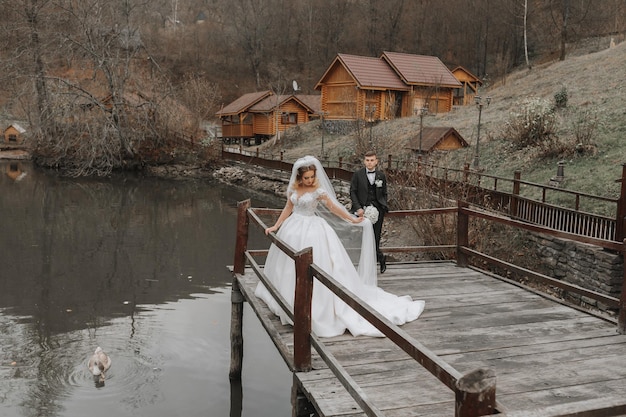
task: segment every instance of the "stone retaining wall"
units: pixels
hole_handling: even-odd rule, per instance
[[[622,285],[624,263],[622,254],[614,253],[592,245],[546,236],[528,233],[529,248],[537,258],[539,262],[535,270],[551,277],[611,296],[620,297]],[[591,306],[604,311],[608,310],[607,306],[601,304],[594,300],[575,294],[562,294],[567,299],[583,306]]]

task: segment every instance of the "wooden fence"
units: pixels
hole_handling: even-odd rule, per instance
[[[513,179],[490,175],[469,169],[469,164],[462,169],[444,168],[429,164],[422,164],[420,160],[394,160],[391,155],[381,162],[391,181],[402,182],[408,178],[414,183],[426,184],[433,192],[449,190],[456,200],[463,200],[477,206],[505,214],[518,220],[577,235],[622,242],[626,236],[626,164],[622,166],[621,189],[619,198],[603,197],[522,180],[520,171],[515,171]],[[222,158],[287,171],[291,171],[292,163],[284,160],[283,154],[263,154],[256,150],[251,152],[239,147],[222,148]],[[332,160],[320,159],[330,178],[350,181],[353,172],[362,164],[345,163],[342,159]],[[614,216],[582,210],[583,201],[587,207],[603,206],[609,212],[614,212]],[[529,197],[522,194],[522,188],[527,194],[541,195],[540,199]],[[570,200],[571,204],[548,202],[549,196],[552,201]]]

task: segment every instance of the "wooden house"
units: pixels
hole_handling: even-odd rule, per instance
[[[433,151],[444,151],[458,149],[468,147],[469,145],[456,129],[449,127],[423,127],[421,137],[421,149],[420,146],[420,135],[419,130],[410,141],[407,148],[417,153],[429,153]]]
[[[259,144],[280,132],[297,125],[308,122],[310,119],[319,115],[319,96],[297,95],[276,95],[269,91],[245,94],[216,113],[222,123],[222,138],[227,143]]]
[[[271,95],[271,91],[262,91],[260,92],[248,93],[241,96],[223,108],[215,114],[220,119],[222,136],[226,142],[235,141],[239,142],[239,139],[249,139],[254,137],[253,126],[253,116],[249,111],[250,107]]]
[[[443,113],[452,110],[454,91],[463,86],[438,57],[394,52],[383,52],[381,57],[398,75],[406,85],[410,87],[409,93],[404,96],[402,107],[402,117],[416,115],[422,108],[427,107],[430,113]]]
[[[24,142],[26,130],[17,123],[13,123],[7,127],[4,131],[4,144],[19,145]]]
[[[340,54],[335,59],[315,86],[315,90],[321,90],[321,108],[327,119],[359,119],[371,121],[384,120],[415,115],[422,107],[428,107],[429,112],[434,113],[446,112],[452,109],[453,91],[463,86],[451,72],[437,57],[390,52],[385,52],[379,58]]]
[[[333,62],[316,85],[315,89],[321,91],[321,109],[326,119],[370,120],[384,120],[398,117],[403,95],[407,93],[410,89],[400,78],[385,62],[378,58],[342,54],[338,54]]]
[[[477,94],[479,88],[483,82],[479,78],[469,71],[461,66],[458,66],[451,71],[454,76],[463,86],[454,90],[454,99],[453,104],[461,106],[475,103],[474,99]]]

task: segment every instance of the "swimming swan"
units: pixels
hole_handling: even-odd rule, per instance
[[[99,377],[100,382],[104,382],[105,376],[105,372],[110,368],[111,364],[111,360],[109,356],[98,346],[93,354],[90,358],[88,363],[88,367],[94,377]]]

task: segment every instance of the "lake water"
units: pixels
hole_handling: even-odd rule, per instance
[[[230,273],[225,266],[232,263],[235,237],[236,202],[251,197],[235,189],[206,180],[170,181],[130,176],[104,180],[82,180],[62,179],[36,171],[28,162],[3,162],[0,166],[0,416],[53,417],[144,416],[277,417],[290,415],[291,375],[247,304],[244,311],[244,356],[242,384],[231,385],[228,376],[230,356]],[[97,386],[87,368],[88,357],[99,345],[113,358],[103,386]],[[263,235],[254,231],[249,248],[268,247]],[[273,206],[268,202],[252,199],[255,206]]]

